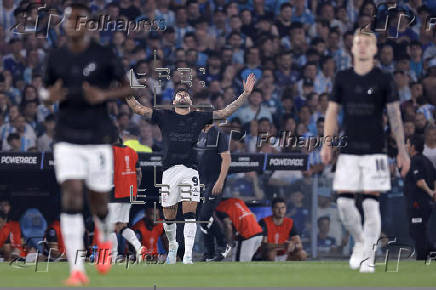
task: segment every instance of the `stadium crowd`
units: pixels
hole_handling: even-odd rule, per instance
[[[259,80],[246,105],[234,114],[228,122],[227,130],[246,131],[245,139],[232,136],[230,147],[231,153],[244,152],[301,152],[309,154],[309,169],[305,171],[276,171],[260,175],[254,172],[230,175],[224,191],[225,197],[236,197],[244,201],[259,200],[271,200],[277,196],[284,197],[287,207],[287,216],[292,217],[306,247],[310,229],[310,199],[313,175],[320,178],[318,214],[319,248],[322,253],[339,253],[347,242],[347,236],[343,233],[335,207],[331,190],[332,167],[322,165],[319,153],[320,147],[300,146],[284,146],[266,143],[258,145],[258,136],[266,133],[270,136],[281,136],[282,131],[306,139],[322,137],[325,111],[332,91],[336,72],[350,67],[352,63],[351,50],[353,30],[369,25],[377,29],[378,53],[376,66],[392,74],[399,90],[406,137],[416,134],[426,135],[424,154],[436,165],[436,127],[434,123],[436,99],[436,33],[428,18],[436,13],[436,2],[430,0],[388,1],[349,0],[241,0],[237,1],[219,0],[91,0],[90,5],[96,20],[101,14],[112,20],[119,19],[126,21],[153,20],[149,26],[135,31],[117,30],[110,24],[104,29],[96,29],[93,34],[95,41],[112,46],[117,55],[121,58],[125,71],[133,70],[143,88],[138,99],[144,105],[169,104],[176,89],[182,86],[190,87],[195,104],[210,104],[219,110],[241,93],[242,81],[252,72]],[[47,0],[45,9],[39,9],[42,1],[22,0],[3,0],[0,9],[0,150],[15,152],[52,151],[57,105],[45,106],[39,102],[38,91],[42,86],[44,75],[44,60],[50,48],[62,46],[65,42],[62,25],[46,26],[49,13],[62,17],[66,0]],[[126,144],[140,152],[155,152],[161,149],[162,137],[158,127],[133,114],[124,101],[113,101],[108,109]],[[390,142],[388,148],[393,178],[399,176],[395,169],[395,142]],[[0,217],[0,226],[6,223],[5,212]],[[38,17],[42,20],[36,29],[32,29]],[[386,116],[386,134],[390,134]]]

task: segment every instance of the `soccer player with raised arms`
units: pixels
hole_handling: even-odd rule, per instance
[[[200,200],[200,182],[197,167],[196,153],[194,148],[200,134],[205,125],[212,123],[213,119],[221,120],[227,118],[243,105],[253,89],[256,80],[254,74],[250,74],[243,85],[244,91],[237,99],[223,109],[209,112],[191,110],[192,100],[187,90],[183,89],[177,90],[173,100],[175,110],[157,110],[142,105],[132,97],[127,97],[127,103],[134,112],[147,118],[159,126],[162,132],[164,146],[163,153],[163,169],[161,197],[161,202],[165,219],[164,229],[169,242],[169,252],[167,258],[167,263],[172,264],[176,263],[176,258],[178,247],[176,240],[176,226],[175,221],[178,203],[182,201],[182,209],[185,222],[184,229],[185,252],[183,259],[184,264],[192,264],[192,252],[196,231],[196,211],[197,205]]]

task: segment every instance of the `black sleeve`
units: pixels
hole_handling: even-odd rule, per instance
[[[413,158],[415,159],[412,159],[410,170],[412,174],[414,181],[417,182],[418,180],[425,179],[425,168],[423,162],[420,161],[422,160],[417,159]]]
[[[333,87],[332,92],[330,95],[330,101],[332,101],[336,103],[341,104],[342,100],[342,91],[340,83],[344,76],[343,72],[338,72],[335,78],[335,79]]]
[[[44,87],[49,87],[53,85],[56,81],[56,76],[54,75],[53,58],[53,54],[50,52],[47,56],[44,63],[43,70],[44,71],[43,76],[43,81]]]
[[[218,147],[217,149],[218,153],[222,153],[224,152],[229,151],[229,139],[228,135],[221,131],[218,131]]]
[[[126,73],[124,69],[120,58],[116,55],[112,49],[109,49],[109,56],[108,56],[111,62],[111,65],[112,79],[117,81],[120,82],[124,81],[126,78]]]
[[[154,110],[152,111],[152,115],[151,122],[154,124],[161,125],[161,122],[164,118],[163,113],[164,115],[164,110]]]
[[[261,219],[259,222],[259,225],[262,227],[263,231],[263,235],[266,236],[268,235],[267,226],[265,221],[263,220],[265,219]]]
[[[213,112],[211,111],[205,112],[201,112],[197,111],[198,115],[199,114],[201,121],[201,127],[204,127],[204,125],[209,124],[211,124],[213,121]]]
[[[385,84],[386,86],[385,90],[386,99],[386,103],[391,103],[397,101],[399,101],[398,89],[396,84],[391,74],[389,73],[384,73],[385,75]]]
[[[299,233],[294,223],[293,225],[290,232],[289,237],[289,239],[294,236],[298,236],[299,234]]]

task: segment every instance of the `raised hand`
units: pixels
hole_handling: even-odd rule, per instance
[[[249,94],[251,94],[252,91],[256,82],[256,79],[254,74],[252,72],[247,78],[245,82],[243,82],[244,93]]]

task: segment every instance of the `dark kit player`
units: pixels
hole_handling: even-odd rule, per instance
[[[376,37],[374,33],[358,29],[354,35],[352,48],[353,60],[353,68],[337,73],[333,90],[326,114],[324,130],[325,141],[322,148],[321,155],[324,164],[328,164],[332,157],[332,145],[327,138],[331,138],[336,134],[337,116],[341,105],[344,112],[343,127],[347,142],[347,146],[343,147],[337,161],[333,188],[338,194],[337,204],[340,217],[345,227],[353,237],[355,244],[349,263],[352,269],[360,268],[360,272],[374,272],[375,245],[378,241],[381,231],[381,219],[378,198],[380,193],[391,189],[389,166],[386,153],[386,138],[382,124],[383,111],[387,108],[387,112],[390,123],[390,128],[394,135],[398,149],[397,163],[403,177],[410,167],[410,160],[405,148],[404,139],[404,133],[399,105],[398,93],[391,75],[382,71],[374,66],[374,57],[377,52]],[[354,194],[363,193],[364,224],[362,228],[360,214],[355,204]]]
[[[182,208],[185,221],[184,229],[185,251],[183,263],[192,264],[192,252],[196,231],[196,213],[197,205],[200,199],[200,182],[197,167],[196,153],[194,149],[201,131],[206,124],[212,123],[213,119],[221,120],[228,117],[246,102],[245,101],[253,89],[255,82],[255,74],[250,74],[244,84],[244,92],[234,101],[222,110],[204,112],[191,110],[192,101],[188,92],[182,88],[176,91],[173,102],[175,110],[157,110],[141,105],[132,96],[126,100],[135,113],[142,115],[158,125],[162,133],[163,139],[163,170],[161,194],[161,202],[166,223],[164,227],[169,243],[169,252],[167,258],[167,263],[172,264],[176,263],[176,255],[178,247],[176,240],[176,226],[175,221],[178,203],[182,201]]]
[[[213,214],[215,209],[221,200],[222,192],[227,174],[231,161],[231,157],[229,149],[229,138],[215,123],[205,127],[201,132],[196,146],[198,163],[199,174],[201,182],[204,186],[203,195],[205,199],[200,211],[200,221],[209,221],[209,224],[202,223],[199,228],[204,232],[205,254],[206,261],[220,261],[227,257],[231,249],[227,244],[223,232],[219,223],[214,219]],[[215,253],[215,239],[217,243],[217,253]]]
[[[136,254],[136,261],[140,263],[143,259],[143,253],[145,249],[141,247],[141,244],[137,238],[134,231],[128,227],[131,201],[136,199],[138,188],[140,185],[142,177],[141,169],[139,165],[137,153],[131,148],[122,144],[122,140],[121,138],[113,145],[114,167],[114,188],[110,203],[108,203],[110,220],[114,226],[115,233],[114,231],[111,236],[112,244],[112,261],[115,262],[118,254],[118,240],[117,233],[119,233],[134,247]]]
[[[407,204],[407,209],[409,221],[409,228],[410,234],[415,242],[416,260],[426,260],[427,256],[431,248],[427,232],[427,224],[432,213],[433,203],[436,199],[436,172],[431,161],[425,156],[422,153],[424,149],[424,139],[420,136],[412,136],[408,141],[407,145],[409,153],[411,157],[411,164],[410,169],[405,179],[405,187],[404,187]]]
[[[62,211],[60,219],[62,232],[65,242],[67,257],[70,265],[71,275],[65,284],[73,286],[82,285],[88,283],[84,268],[82,255],[84,248],[83,242],[84,226],[82,213],[83,207],[83,186],[87,186],[91,211],[101,234],[98,238],[101,255],[96,265],[100,273],[106,273],[111,267],[110,258],[112,225],[108,217],[108,193],[112,189],[113,167],[112,145],[115,128],[107,112],[107,101],[135,94],[130,87],[121,63],[112,50],[91,41],[90,35],[83,26],[78,27],[76,21],[82,17],[90,17],[89,7],[76,3],[66,7],[64,26],[67,40],[65,45],[51,50],[48,56],[44,81],[44,88],[39,93],[41,99],[46,105],[60,101],[54,138],[56,142],[54,146],[55,173],[62,190]],[[109,87],[115,82],[119,83],[118,87]]]

